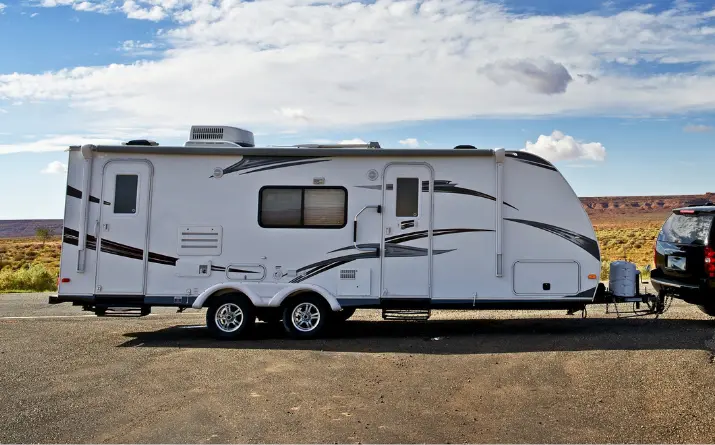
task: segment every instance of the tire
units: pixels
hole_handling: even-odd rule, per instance
[[[698,308],[704,313],[709,316],[715,317],[715,304],[710,304],[708,305],[698,305]]]
[[[343,308],[341,311],[332,313],[332,319],[336,322],[341,323],[346,321],[355,313],[356,309],[354,308]]]
[[[95,309],[95,313],[98,317],[102,317],[106,316],[107,307],[96,307]]]
[[[328,323],[328,319],[332,314],[332,310],[322,297],[314,295],[308,294],[303,296],[299,296],[292,298],[284,305],[283,312],[283,324],[286,331],[290,337],[298,339],[306,339],[318,337],[324,330]]]
[[[211,300],[209,304],[206,316],[207,327],[211,335],[216,338],[222,340],[231,340],[239,338],[249,332],[255,324],[255,310],[249,299],[242,295],[238,294],[226,294]]]

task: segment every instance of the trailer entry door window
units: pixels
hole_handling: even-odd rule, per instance
[[[341,187],[275,187],[265,187],[261,189],[259,199],[259,226],[267,228],[342,228],[346,225],[347,202],[347,191]]]
[[[138,175],[118,174],[120,175],[116,175],[114,199],[114,214],[136,214],[137,204]]]
[[[417,217],[419,204],[420,182],[419,178],[396,178],[396,217]]]

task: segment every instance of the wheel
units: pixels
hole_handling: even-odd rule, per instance
[[[99,317],[107,316],[106,315],[107,307],[95,307],[95,314]]]
[[[698,305],[698,308],[704,313],[710,316],[711,316],[715,317],[715,304],[710,304],[706,305]]]
[[[355,313],[356,309],[354,308],[343,308],[341,311],[332,313],[332,319],[337,322],[344,322],[348,320]]]
[[[284,307],[283,314],[283,324],[286,331],[290,337],[297,338],[315,338],[322,332],[331,314],[331,309],[322,297],[314,295],[306,295],[291,298]]]
[[[228,294],[219,297],[210,302],[206,317],[207,327],[212,336],[218,339],[227,340],[238,338],[249,331],[255,323],[255,311],[253,306],[247,298],[239,294]]]

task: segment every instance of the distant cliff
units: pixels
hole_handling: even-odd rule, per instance
[[[59,219],[50,219],[48,220],[0,220],[0,238],[5,238],[34,237],[36,228],[42,227],[50,229],[52,235],[62,235],[63,220]]]

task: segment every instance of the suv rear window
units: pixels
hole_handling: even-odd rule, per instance
[[[683,215],[673,214],[668,219],[663,226],[658,239],[662,241],[680,244],[694,244],[703,245],[707,244],[710,230],[715,215],[710,214],[704,215]]]

